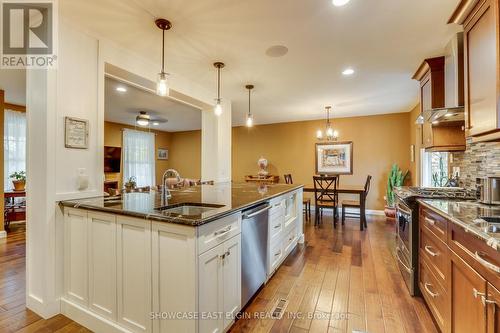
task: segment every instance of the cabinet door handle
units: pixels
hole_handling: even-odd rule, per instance
[[[480,292],[475,288],[473,288],[473,294],[474,298],[477,298],[479,296],[484,297],[485,295],[485,293]]]
[[[492,304],[494,305],[497,303],[493,300],[491,300],[487,299],[483,294],[481,297],[481,301],[484,307],[485,306]]]
[[[275,253],[274,257],[275,255],[275,257],[280,255],[281,254],[281,250],[276,253]]]
[[[439,254],[436,252],[431,251],[432,247],[427,245],[424,248],[427,253],[433,257],[437,256]]]
[[[432,284],[428,283],[424,283],[424,287],[426,291],[431,297],[435,298],[435,297],[439,296],[439,294],[431,291],[429,287],[430,286],[432,286]]]
[[[279,225],[275,225],[274,228],[277,229],[281,227],[281,224],[277,224]]]
[[[435,224],[435,220],[431,219],[427,217],[425,217],[425,220],[429,225],[434,226]]]
[[[500,273],[500,267],[490,262],[483,258],[482,258],[481,254],[477,251],[475,253],[475,257],[477,261],[479,261],[482,265],[496,273]]]
[[[229,225],[229,226],[225,228],[218,231],[214,232],[214,236],[219,237],[220,237],[227,233],[231,231],[232,227],[232,225]]]
[[[219,257],[222,261],[223,260],[231,254],[229,250],[224,253],[225,254],[219,255]]]

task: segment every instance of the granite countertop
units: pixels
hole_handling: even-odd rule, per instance
[[[500,216],[500,206],[492,206],[484,205],[474,201],[442,199],[418,198],[417,202],[431,209],[437,213],[446,217],[463,228],[467,231],[486,241],[488,245],[497,250],[500,251],[500,233],[490,233],[485,229],[486,222],[479,217],[486,216]]]
[[[262,185],[254,183],[227,183],[210,185],[203,185],[171,190],[172,197],[165,203],[161,192],[154,191],[142,193],[137,192],[131,193],[125,193],[120,197],[114,198],[98,197],[83,199],[61,201],[60,205],[67,207],[79,208],[108,213],[123,215],[192,226],[198,226],[252,206],[270,199],[298,189],[304,185],[288,185],[284,184]],[[170,208],[179,207],[186,204],[200,207],[199,211],[194,214],[185,215],[174,212],[168,212],[159,208],[168,206]],[[204,207],[210,208],[205,211]]]

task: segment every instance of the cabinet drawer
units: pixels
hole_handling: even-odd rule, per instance
[[[284,226],[284,221],[282,217],[272,217],[272,215],[269,219],[269,233],[271,241],[271,244],[273,244],[275,239],[278,239],[282,237]]]
[[[429,209],[422,207],[420,209],[420,220],[419,222],[422,227],[425,227],[438,237],[441,241],[446,242],[447,236],[447,220],[443,217]]]
[[[426,258],[430,268],[434,274],[441,284],[441,286],[446,286],[445,282],[447,274],[448,248],[445,243],[441,242],[436,236],[425,227],[420,227],[420,256]]]
[[[422,294],[428,305],[439,327],[441,332],[446,332],[445,327],[445,320],[447,317],[448,306],[447,305],[447,295],[436,278],[431,272],[429,266],[424,258],[420,258],[419,263],[419,284]]]
[[[229,239],[238,234],[241,233],[241,213],[237,213],[232,215],[231,215],[212,222],[210,222],[199,227],[198,232],[198,253],[200,254],[205,252]]]
[[[275,215],[275,216],[279,214],[279,215],[284,216],[285,212],[283,203],[283,199],[281,199],[279,200],[271,201],[271,208],[269,211],[269,216]]]
[[[500,267],[500,256],[498,251],[487,245],[485,241],[466,231],[458,225],[451,222],[448,227],[448,236],[449,234],[448,244],[449,248],[459,256],[463,260],[472,267],[490,282],[495,288],[500,289],[500,274],[498,271]]]
[[[284,239],[283,241],[284,253],[285,256],[289,254],[297,242],[297,229],[295,226],[287,235]]]
[[[283,243],[281,242],[277,242],[272,248],[271,246],[271,250],[269,253],[269,264],[270,268],[269,273],[273,272],[279,265],[284,255],[283,248]]]

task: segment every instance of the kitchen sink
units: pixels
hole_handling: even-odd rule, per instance
[[[208,204],[188,203],[184,203],[178,205],[162,207],[158,209],[163,213],[175,216],[179,216],[192,217],[201,216],[203,213],[223,207],[225,205]]]

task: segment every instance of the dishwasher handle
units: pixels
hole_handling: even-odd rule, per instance
[[[249,219],[262,213],[271,209],[272,206],[268,205],[263,208],[255,212],[253,212],[249,214],[244,214],[242,218],[245,219]]]

